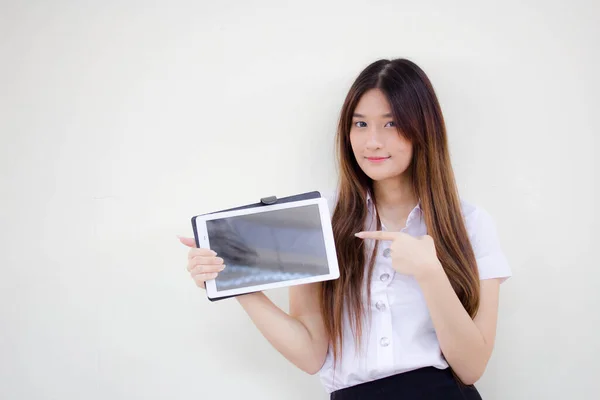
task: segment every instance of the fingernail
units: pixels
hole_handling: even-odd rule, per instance
[[[225,267],[227,266],[223,265],[222,264],[221,271],[225,269]]]
[[[355,236],[361,238],[362,238],[362,232],[357,232],[359,233],[355,233]]]

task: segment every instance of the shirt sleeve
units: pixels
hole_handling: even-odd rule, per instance
[[[481,280],[500,278],[502,283],[512,275],[512,272],[509,264],[502,250],[498,236],[495,222],[491,215],[483,208],[477,207],[472,223],[471,236],[470,240],[473,248]]]

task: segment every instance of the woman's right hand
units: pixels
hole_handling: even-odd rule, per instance
[[[181,243],[189,247],[187,269],[198,287],[205,288],[205,282],[209,280],[215,279],[218,275],[225,267],[223,258],[217,257],[217,253],[212,250],[203,248],[196,248],[195,240],[192,238],[178,237]]]

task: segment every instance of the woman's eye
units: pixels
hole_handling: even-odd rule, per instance
[[[353,124],[357,127],[366,127],[366,123],[362,121],[358,121]]]
[[[390,121],[390,123],[389,121],[387,125],[386,123],[386,127],[391,126],[391,127],[395,127],[396,126],[394,122],[392,121]]]

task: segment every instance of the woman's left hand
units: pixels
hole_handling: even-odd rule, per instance
[[[390,249],[393,268],[399,273],[413,276],[418,279],[428,275],[433,271],[440,271],[442,267],[437,255],[433,238],[428,235],[418,237],[414,237],[406,233],[402,232],[372,231],[365,231],[354,234],[355,236],[364,239],[370,239],[387,241],[391,241]]]

